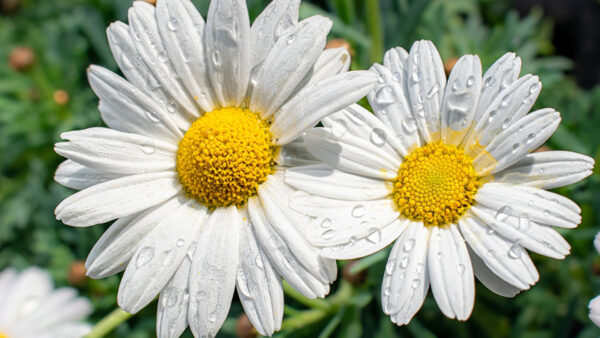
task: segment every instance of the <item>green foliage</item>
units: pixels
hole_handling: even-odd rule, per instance
[[[74,261],[83,260],[106,227],[72,228],[55,221],[53,208],[72,191],[53,182],[53,172],[61,160],[53,151],[53,145],[64,131],[102,125],[97,108],[97,99],[87,84],[86,69],[93,62],[117,71],[104,32],[110,21],[125,20],[130,2],[121,0],[23,0],[19,12],[0,15],[0,61],[7,60],[13,47],[23,45],[34,49],[36,62],[24,72],[13,71],[5,61],[0,63],[0,267],[38,265],[48,269],[58,285],[66,285],[69,268]],[[359,261],[350,271],[366,273],[366,282],[354,286],[343,280],[336,282],[330,296],[323,301],[309,301],[286,287],[286,315],[280,337],[441,337],[446,336],[475,337],[597,337],[600,332],[587,318],[587,302],[600,291],[600,256],[593,251],[592,242],[600,221],[600,180],[597,172],[584,182],[558,190],[583,207],[583,221],[577,230],[560,230],[572,246],[572,254],[562,262],[531,254],[542,276],[538,284],[513,299],[505,299],[494,294],[478,283],[475,309],[469,321],[461,322],[444,318],[430,294],[419,313],[407,327],[396,327],[381,310],[380,286],[389,249]],[[417,39],[432,39],[445,60],[468,53],[479,54],[485,69],[506,51],[513,51],[523,58],[523,71],[540,75],[544,87],[535,108],[552,107],[562,112],[563,123],[547,145],[552,148],[578,151],[600,159],[600,87],[585,92],[565,73],[575,65],[566,58],[553,55],[552,24],[538,9],[521,18],[505,3],[487,0],[323,0],[302,2],[301,17],[320,14],[333,19],[332,37],[347,39],[354,51],[353,69],[366,69],[374,62],[380,62],[386,49],[396,46],[407,48]],[[77,288],[94,302],[95,311],[89,321],[96,323],[115,308],[119,275],[101,280],[87,280]],[[111,333],[111,337],[145,337],[154,335],[156,304],[152,304]],[[221,332],[221,336],[234,336],[236,319],[243,311],[238,300],[234,299],[230,315]],[[252,19],[264,8],[268,0],[247,0]],[[65,105],[52,99],[56,90],[65,90],[70,98]],[[205,16],[210,0],[195,0],[195,4]],[[340,272],[346,263],[340,261]]]

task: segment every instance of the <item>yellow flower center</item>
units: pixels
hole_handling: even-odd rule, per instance
[[[1,332],[0,333],[0,338],[9,338],[8,335]]]
[[[260,118],[258,114],[247,109],[231,107],[217,109],[205,114],[194,122],[180,142],[177,157],[177,173],[187,195],[198,200],[202,204],[212,208],[233,205],[241,206],[252,196],[256,194],[259,184],[266,181],[268,175],[274,172],[274,159],[277,147],[271,143],[272,136],[269,129],[269,123]]]
[[[473,159],[464,153],[464,151],[454,146],[436,142],[416,149],[409,154],[401,166],[394,182],[394,199],[401,212],[408,218],[415,221],[421,221],[428,226],[442,226],[454,223],[466,212],[473,203],[474,197],[478,188],[481,184],[476,175],[473,165]]]

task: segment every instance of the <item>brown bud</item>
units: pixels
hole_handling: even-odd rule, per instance
[[[354,51],[352,48],[350,43],[344,39],[336,38],[337,39],[332,39],[327,42],[325,48],[326,49],[343,48],[341,47],[345,48],[352,57],[354,56]]]
[[[343,278],[353,285],[356,286],[360,285],[364,283],[367,277],[367,271],[363,270],[355,274],[351,273],[352,268],[358,263],[358,260],[353,260],[344,266],[342,273],[343,277]]]
[[[257,332],[255,328],[253,326],[246,314],[241,314],[243,315],[239,316],[236,325],[236,332],[239,338],[253,338],[257,337]]]
[[[0,0],[0,4],[2,12],[8,14],[12,14],[16,13],[19,9],[21,5],[21,0]]]
[[[35,55],[32,49],[24,46],[19,46],[21,47],[16,47],[11,50],[9,57],[9,64],[12,69],[17,71],[22,72],[26,70],[33,65],[35,59]]]
[[[534,152],[540,152],[551,151],[552,149],[547,146],[543,145],[532,152],[536,153]]]
[[[142,0],[154,6],[156,6],[156,0]]]
[[[53,99],[55,102],[56,103],[60,105],[64,105],[68,103],[69,101],[69,96],[67,92],[61,89],[60,90],[56,90],[53,94]]]
[[[455,65],[458,60],[458,58],[457,57],[453,57],[445,61],[444,64],[444,69],[447,77],[451,72],[451,71]]]
[[[77,286],[82,286],[85,282],[86,278],[86,270],[85,265],[83,261],[75,261],[70,264],[67,280],[70,285]]]

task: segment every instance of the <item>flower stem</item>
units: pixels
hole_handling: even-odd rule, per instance
[[[117,308],[95,325],[90,333],[85,338],[99,338],[104,336],[113,330],[119,325],[129,319],[133,315],[124,311],[119,308]]]
[[[371,54],[371,62],[382,62],[383,55],[383,51],[384,46],[381,17],[380,12],[379,0],[367,0],[365,6],[366,4],[366,23],[367,29],[371,38],[372,45],[370,50]]]

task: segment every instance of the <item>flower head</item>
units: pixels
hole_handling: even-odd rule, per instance
[[[55,179],[65,186],[82,190],[66,199],[56,208],[56,217],[69,225],[86,226],[116,220],[100,239],[87,258],[86,266],[91,277],[102,278],[125,270],[118,294],[119,306],[134,314],[160,294],[157,323],[159,337],[179,336],[189,324],[195,336],[214,336],[226,318],[235,289],[252,324],[262,335],[269,335],[280,328],[283,311],[282,277],[301,293],[310,298],[325,296],[336,274],[335,261],[319,257],[318,251],[302,237],[307,218],[288,208],[288,197],[294,190],[284,182],[283,174],[289,167],[314,161],[294,140],[324,117],[357,101],[373,88],[377,76],[369,71],[347,72],[350,60],[346,49],[323,50],[331,21],[318,15],[298,22],[299,0],[274,0],[250,27],[245,1],[215,0],[211,2],[206,23],[189,0],[158,0],[156,7],[137,0],[129,11],[129,25],[118,21],[109,27],[108,36],[112,52],[127,80],[101,67],[91,66],[88,73],[91,86],[100,99],[99,111],[109,128],[94,128],[62,134],[69,141],[56,144],[55,151],[68,158],[57,170]]]
[[[528,114],[542,88],[538,77],[531,75],[519,76],[521,60],[512,53],[506,54],[493,64],[483,76],[479,57],[468,54],[459,59],[446,81],[440,56],[431,42],[419,40],[408,53],[399,47],[386,53],[383,65],[375,64],[371,70],[379,75],[376,87],[368,96],[376,116],[356,104],[322,120],[325,128],[314,128],[305,135],[303,145],[313,156],[327,163],[296,167],[286,171],[286,182],[299,190],[292,198],[292,208],[314,218],[306,233],[309,241],[322,248],[322,255],[327,258],[348,259],[364,256],[380,250],[395,241],[388,260],[382,286],[383,310],[399,325],[407,324],[420,308],[430,286],[440,309],[447,317],[465,320],[471,315],[475,299],[474,275],[491,290],[503,296],[511,297],[534,284],[540,276],[525,249],[560,260],[569,253],[570,246],[553,227],[573,228],[581,221],[580,208],[567,198],[545,190],[576,182],[591,174],[594,161],[585,155],[561,151],[530,153],[550,137],[560,122],[560,114],[552,109],[542,109]]]
[[[35,267],[31,267],[19,273],[10,268],[0,272],[0,298],[2,302],[0,309],[0,337],[5,338],[44,337],[52,338],[75,337],[82,337],[91,330],[91,326],[80,321],[92,313],[92,306],[87,299],[77,297],[77,290],[70,288],[64,288],[54,289],[53,283],[48,273]]]

